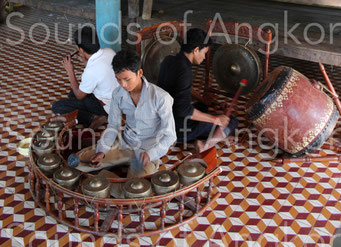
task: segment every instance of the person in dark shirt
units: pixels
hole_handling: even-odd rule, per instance
[[[167,56],[161,64],[158,80],[158,86],[162,88],[170,94],[174,98],[173,111],[175,122],[178,142],[189,142],[197,140],[200,137],[209,137],[210,133],[214,133],[215,126],[220,126],[223,130],[223,136],[217,138],[217,136],[210,136],[217,142],[225,138],[234,131],[238,124],[238,120],[231,116],[231,118],[224,115],[217,115],[209,114],[207,106],[198,103],[193,105],[191,95],[193,79],[192,64],[198,65],[202,63],[209,48],[212,42],[205,31],[197,28],[192,28],[186,33],[186,37],[181,47],[181,51],[175,56]],[[203,151],[203,147],[197,147],[198,151]]]

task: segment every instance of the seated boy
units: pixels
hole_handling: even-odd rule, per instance
[[[111,148],[120,132],[121,122],[123,113],[126,116],[124,130],[121,140],[119,140],[120,148],[133,150],[135,157],[143,163],[142,170],[137,167],[131,167],[128,173],[128,177],[136,176],[137,177],[154,173],[158,167],[159,158],[165,155],[170,147],[176,140],[175,124],[172,111],[173,99],[168,93],[155,85],[148,82],[143,76],[143,72],[141,68],[141,60],[136,52],[127,50],[122,50],[115,55],[112,64],[118,83],[121,85],[113,91],[112,98],[108,120],[108,126],[98,143],[96,153],[91,160],[94,163],[100,163],[108,152],[117,152],[117,150]]]
[[[109,109],[112,93],[115,88],[119,86],[116,80],[114,72],[111,65],[115,53],[111,48],[100,49],[98,38],[94,29],[88,26],[86,26],[74,32],[74,40],[77,46],[79,60],[84,63],[86,67],[83,72],[81,82],[79,83],[76,77],[70,55],[65,58],[63,62],[64,67],[67,72],[71,86],[71,90],[68,99],[62,99],[55,102],[52,106],[52,111],[56,114],[64,114],[69,113],[75,110],[78,110],[78,114],[77,118],[79,123],[83,124],[90,128],[95,129],[105,122]]]
[[[227,137],[234,131],[238,124],[238,120],[232,116],[230,118],[224,115],[215,115],[208,113],[208,108],[201,104],[192,104],[192,95],[191,97],[193,78],[192,65],[200,65],[204,60],[209,47],[212,42],[205,31],[197,28],[194,28],[187,31],[185,41],[181,47],[181,51],[175,56],[167,56],[163,61],[161,65],[158,80],[158,85],[170,94],[174,99],[173,111],[176,125],[177,140],[184,143],[194,141],[201,137],[208,137],[218,125],[224,129],[222,135],[218,136],[213,135],[208,140],[211,146],[218,142],[223,140]],[[202,143],[197,141],[196,146],[197,151],[202,152],[205,148]]]

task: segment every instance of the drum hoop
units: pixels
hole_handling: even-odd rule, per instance
[[[246,112],[250,121],[252,121],[258,118],[262,115],[263,115],[266,110],[277,98],[281,93],[287,83],[288,79],[292,76],[293,72],[293,69],[288,67],[282,66],[283,70],[279,73],[275,80],[270,87],[266,90],[264,94],[260,96],[258,95],[256,96],[260,98],[257,100],[255,104],[246,107]],[[270,95],[268,95],[270,91],[274,91],[274,93],[270,96],[272,97],[267,97]],[[255,100],[252,98],[248,101],[247,105],[248,105],[250,101]],[[257,91],[254,92],[257,93]]]

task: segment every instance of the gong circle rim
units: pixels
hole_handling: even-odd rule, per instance
[[[212,66],[214,76],[218,84],[222,89],[228,93],[236,93],[240,85],[241,78],[248,80],[248,84],[243,89],[241,93],[243,95],[249,94],[257,87],[260,82],[263,75],[262,65],[259,57],[254,50],[249,47],[245,45],[237,44],[224,44],[218,48],[213,57],[213,61]],[[244,62],[229,61],[227,57],[232,56],[239,57],[236,55],[242,56]],[[232,71],[231,67],[236,64],[240,71]],[[255,74],[248,74],[245,72],[253,70]],[[233,75],[234,72],[237,75]],[[244,65],[247,64],[248,66]]]

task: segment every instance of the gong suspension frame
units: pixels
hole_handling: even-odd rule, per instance
[[[139,56],[141,57],[142,53],[142,42],[149,39],[155,39],[159,38],[163,36],[175,34],[175,32],[177,32],[176,34],[180,33],[180,37],[182,41],[183,40],[184,34],[184,25],[183,21],[177,22],[179,21],[174,21],[170,22],[166,22],[159,24],[154,25],[150,27],[147,27],[141,30],[139,29],[137,32],[136,40],[137,44],[136,46],[136,50]]]
[[[212,26],[212,20],[208,20],[206,27],[210,37],[214,33],[226,33],[231,35],[248,39],[252,39],[260,41],[265,43],[265,52],[264,75],[263,73],[265,79],[268,74],[270,54],[270,47],[272,40],[272,35],[271,30],[264,31],[260,28],[256,26],[253,27],[234,22],[216,22]],[[221,91],[223,90],[218,90],[211,87],[210,73],[211,63],[211,49],[210,46],[206,55],[205,74],[205,82],[203,92],[203,97],[202,101],[208,105],[212,104],[212,100],[210,94],[213,93],[223,95],[230,97],[232,95],[229,93]]]
[[[204,213],[221,194],[214,185],[213,180],[222,170],[216,167],[216,149],[214,148],[201,155],[208,165],[205,176],[196,182],[188,186],[182,186],[176,191],[165,194],[143,198],[132,199],[99,198],[87,196],[79,192],[80,186],[75,190],[70,190],[63,187],[58,184],[52,179],[46,176],[39,168],[37,164],[37,159],[32,150],[32,143],[31,143],[28,166],[29,172],[29,188],[32,196],[36,203],[50,216],[54,218],[60,223],[64,224],[76,230],[100,236],[109,236],[117,238],[119,242],[123,239],[128,239],[144,236],[148,236],[168,231],[188,223]],[[63,135],[70,128],[76,124],[76,120],[72,120],[63,128],[58,137],[58,145],[63,147]],[[139,220],[138,227],[129,227],[124,218],[131,215],[135,215]],[[93,217],[82,218],[83,213],[89,213],[89,208]],[[154,215],[149,220],[148,213],[152,211],[158,215],[156,220]],[[112,183],[126,181],[127,179],[108,180]],[[68,165],[59,151],[58,153],[62,158],[64,166]],[[197,157],[194,155],[188,155],[179,162],[179,164],[190,156]],[[167,216],[172,217],[171,222],[167,219]],[[179,212],[174,216],[174,210]],[[154,228],[149,226],[155,224]],[[36,138],[34,135],[32,141]],[[86,174],[82,174],[84,178]],[[84,223],[85,220],[89,221]]]
[[[283,164],[294,162],[327,162],[334,161],[341,162],[341,155],[339,154],[324,156],[309,156],[307,153],[305,156],[294,158],[286,157],[276,158],[270,161]],[[327,73],[323,64],[319,62],[319,66],[331,94],[336,105],[340,115],[341,115],[341,101],[340,103],[339,97],[332,84]],[[320,147],[325,149],[329,149],[333,151],[340,152],[341,150],[341,145],[338,141],[334,144],[325,143]],[[317,85],[316,81],[313,80],[312,82],[315,88],[322,90],[324,88],[318,85]],[[270,160],[266,160],[264,161],[268,161]]]

